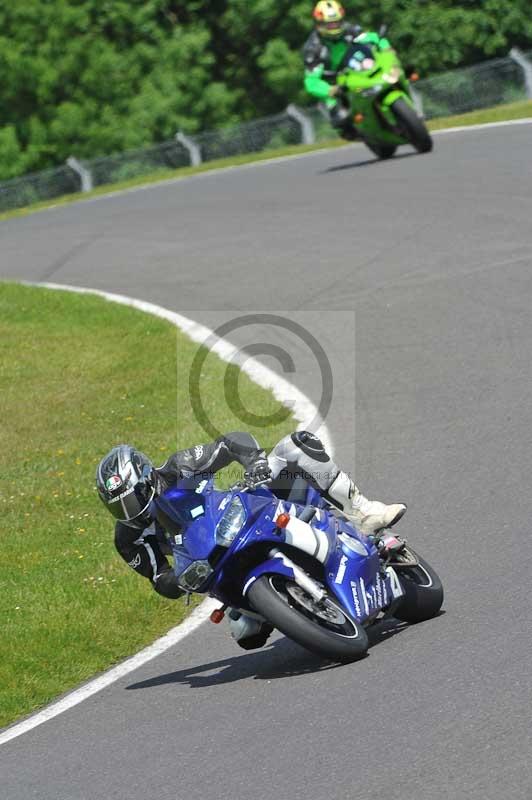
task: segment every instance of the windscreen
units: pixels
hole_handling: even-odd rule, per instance
[[[197,478],[186,478],[180,480],[173,486],[169,488],[158,498],[154,501],[155,509],[155,516],[160,525],[171,534],[179,534],[195,520],[205,514],[205,500],[202,493],[207,481]]]
[[[366,71],[372,69],[375,65],[375,61],[372,49],[369,45],[358,43],[356,43],[354,51],[350,55],[348,63],[349,68],[356,71]]]

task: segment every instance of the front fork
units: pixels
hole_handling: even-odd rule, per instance
[[[281,558],[285,566],[293,571],[295,582],[315,600],[320,603],[327,595],[327,591],[309,576],[289,558],[281,551],[277,548],[273,548],[269,554],[271,558]]]
[[[399,84],[398,87],[391,90],[383,98],[376,101],[375,106],[376,112],[386,124],[393,132],[398,132],[397,127],[397,122],[391,108],[394,102],[399,99],[403,99],[414,108],[413,98],[411,97],[408,84]]]

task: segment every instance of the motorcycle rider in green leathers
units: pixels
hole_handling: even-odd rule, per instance
[[[347,65],[345,62],[354,42],[368,44],[381,50],[391,49],[391,43],[374,32],[364,32],[360,26],[345,22],[345,11],[341,4],[335,0],[320,0],[314,8],[313,15],[316,24],[303,49],[305,68],[304,86],[307,92],[312,96],[325,103],[328,110],[331,124],[344,139],[351,140],[359,138],[352,121],[348,105],[341,93],[341,88],[336,83],[336,75]]]

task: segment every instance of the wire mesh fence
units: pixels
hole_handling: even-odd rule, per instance
[[[42,201],[56,198],[63,195],[80,191],[80,181],[77,175],[67,166],[62,166],[57,168],[47,170],[0,183],[0,211],[7,211],[27,206]]]
[[[209,161],[251,153],[301,143],[301,126],[285,112],[277,115],[256,120],[233,127],[206,132],[195,136],[194,140],[200,149],[202,161]]]
[[[454,115],[526,99],[527,95],[524,70],[511,58],[495,59],[480,65],[453,70],[416,83],[416,90],[420,93],[423,105],[425,119]]]
[[[185,147],[176,140],[171,140],[152,147],[97,158],[83,162],[92,175],[93,186],[97,186],[116,183],[154,173],[173,170],[190,165],[189,153]]]
[[[313,141],[321,142],[333,138],[337,135],[330,125],[326,111],[315,107],[304,109],[308,123],[306,135],[300,120],[289,112],[290,108],[286,112],[235,126],[201,133],[193,137],[192,147],[184,138],[172,140],[150,147],[92,159],[82,162],[92,186],[112,185],[125,180],[150,176],[170,175],[173,170],[192,164],[264,151],[289,145],[296,145],[308,140],[309,123]],[[532,94],[532,51],[519,55],[529,59],[527,84],[527,68],[510,57],[488,61],[472,67],[453,70],[418,82],[416,90],[422,102],[424,116],[428,119],[457,114],[525,99]],[[15,209],[82,190],[82,177],[69,165],[64,166],[0,183],[0,212]]]

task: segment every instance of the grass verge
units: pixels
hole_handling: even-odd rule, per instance
[[[66,195],[47,201],[41,202],[22,208],[0,213],[0,221],[71,203],[144,185],[182,178],[212,170],[268,160],[275,158],[349,145],[343,139],[331,139],[311,145],[295,145],[208,162],[196,167],[187,167],[174,170],[161,170],[135,178],[116,183],[104,185],[88,193],[79,193]],[[498,121],[527,118],[532,118],[532,101],[523,101],[459,115],[429,121],[428,126],[431,132],[454,126],[479,124]]]
[[[467,113],[450,117],[440,118],[431,121],[427,124],[431,131],[435,131],[456,126],[464,126],[519,119],[532,118],[532,101],[521,101],[492,108]]]
[[[5,645],[0,662],[0,727],[9,723],[138,650],[181,621],[187,611],[183,602],[162,599],[120,559],[113,546],[113,522],[94,492],[94,471],[99,458],[117,442],[130,441],[161,463],[176,449],[209,440],[192,415],[188,393],[188,369],[197,347],[165,320],[97,298],[0,282],[0,374],[4,428],[0,452],[2,535],[0,554],[0,611]],[[203,370],[202,397],[208,414],[221,431],[243,428],[224,404],[222,387],[227,365],[209,354]],[[245,405],[260,415],[270,415],[280,407],[271,395],[240,374],[240,395]],[[252,430],[266,447],[294,426],[288,415],[278,426]]]

